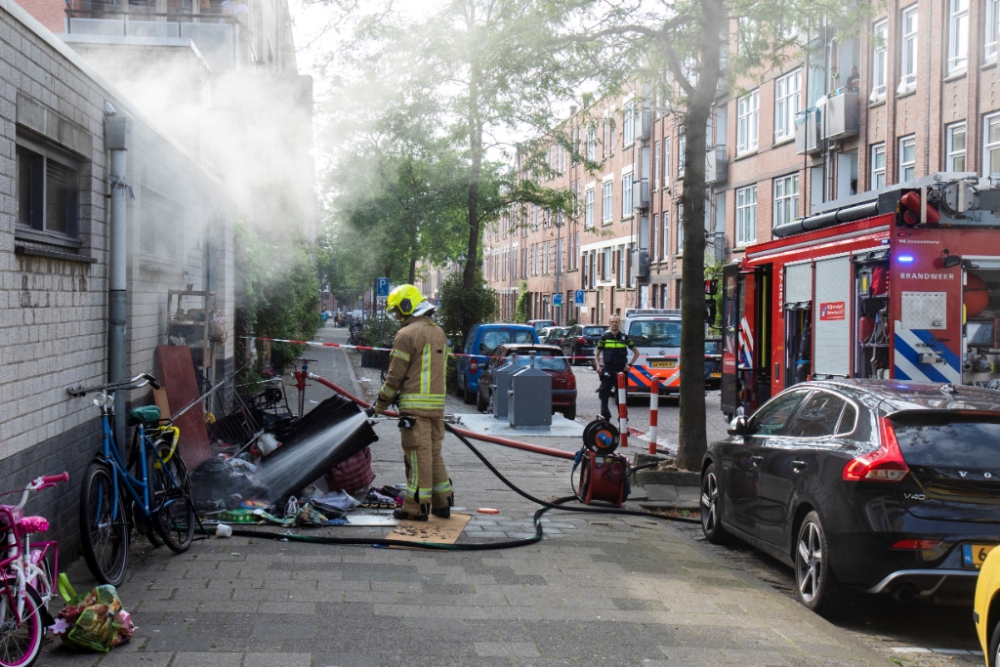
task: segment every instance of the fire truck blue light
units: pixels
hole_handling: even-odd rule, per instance
[[[914,261],[914,257],[911,255],[901,255],[897,258],[900,263],[911,263]]]

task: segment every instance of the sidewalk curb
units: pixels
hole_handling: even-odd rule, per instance
[[[700,487],[701,480],[700,474],[695,472],[673,471],[640,471],[635,474],[637,485],[643,486],[652,485],[663,485]]]

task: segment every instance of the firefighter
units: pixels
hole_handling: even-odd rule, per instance
[[[619,315],[611,315],[609,322],[610,328],[598,340],[595,351],[595,368],[601,380],[599,395],[601,403],[601,416],[608,421],[611,417],[608,405],[608,401],[611,395],[615,395],[617,401],[617,377],[619,372],[627,373],[638,357],[639,353],[631,339],[624,333],[620,331],[621,320]],[[628,361],[628,350],[632,350],[632,358]]]
[[[407,481],[403,507],[394,511],[395,519],[426,521],[430,512],[441,518],[449,518],[453,499],[452,485],[442,458],[442,443],[444,434],[445,378],[447,337],[444,332],[429,316],[436,310],[413,285],[397,286],[389,295],[386,309],[402,323],[394,339],[388,374],[375,403],[375,413],[380,413],[397,401],[401,418],[399,422]]]

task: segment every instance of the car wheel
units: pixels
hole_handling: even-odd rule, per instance
[[[715,464],[708,465],[702,476],[700,501],[702,530],[707,540],[714,544],[725,544],[728,540],[728,536],[721,524],[721,498],[719,482]]]
[[[798,532],[795,548],[795,570],[799,599],[806,607],[822,616],[835,617],[841,614],[849,604],[849,597],[836,579],[830,566],[828,542],[818,514],[813,510],[803,520]]]
[[[987,655],[989,667],[996,667],[1000,666],[1000,623],[997,623],[993,630],[989,646],[989,651]],[[988,619],[982,619],[984,623]]]
[[[476,407],[479,412],[487,412],[488,408],[488,401],[484,399],[481,391],[477,392]]]
[[[476,390],[476,394],[472,393],[467,386],[464,391],[463,396],[463,400],[464,404],[471,405],[475,403],[477,399],[478,389]]]
[[[458,398],[463,398],[464,390],[462,389],[460,380],[456,379],[454,390],[454,395]]]
[[[577,412],[576,404],[571,405],[573,406],[568,407],[563,410],[563,416],[568,420],[575,420]]]

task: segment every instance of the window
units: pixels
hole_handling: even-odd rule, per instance
[[[798,202],[799,184],[798,173],[774,179],[774,211],[773,218],[775,227],[795,220],[798,216]]]
[[[632,217],[633,212],[633,174],[630,172],[622,175],[622,218]]]
[[[983,167],[984,175],[989,176],[995,174],[1000,174],[1000,114],[993,114],[986,117],[984,122]]]
[[[757,186],[753,185],[736,190],[736,246],[744,246],[756,241],[757,205]]]
[[[741,154],[756,150],[758,145],[759,91],[756,90],[737,100],[737,153]]]
[[[870,189],[873,191],[878,191],[884,188],[886,184],[886,152],[884,143],[871,145],[871,174]]]
[[[899,139],[898,153],[899,169],[899,182],[906,182],[915,179],[915,135],[909,135]]]
[[[836,430],[842,412],[845,406],[845,401],[833,394],[823,391],[817,391],[812,394],[802,406],[789,426],[784,435],[791,437],[802,437],[811,438],[832,436]]]
[[[886,97],[887,83],[887,21],[881,21],[873,26],[872,35],[873,47],[872,80],[873,87],[870,97],[870,102],[875,102]]]
[[[748,434],[754,436],[764,436],[780,434],[788,423],[799,404],[808,392],[804,391],[792,391],[778,396],[763,407],[751,418],[747,430]]]
[[[627,257],[626,270],[629,276],[628,281],[629,287],[633,288],[636,286],[637,278],[636,274],[632,269],[632,262],[636,260],[635,243],[629,243],[627,250]]]
[[[676,235],[677,243],[676,252],[678,255],[683,253],[684,232],[683,225],[684,224],[683,219],[684,216],[682,203],[678,203],[677,208],[676,223],[677,231]]]
[[[660,147],[661,143],[659,141],[655,142],[654,151],[653,188],[654,191],[659,189],[659,182],[661,171],[661,151]]]
[[[629,102],[625,104],[623,112],[623,145],[628,146],[634,142],[634,129],[635,125],[634,120],[634,113],[635,111],[634,102]]]
[[[626,283],[626,276],[627,272],[626,263],[626,247],[623,245],[619,245],[617,251],[618,257],[617,280],[618,287],[623,287]]]
[[[588,160],[592,161],[596,160],[596,128],[592,126],[587,131],[586,155]]]
[[[779,78],[775,81],[775,141],[791,138],[795,133],[794,117],[802,106],[801,83],[801,69]]]
[[[79,176],[77,167],[69,160],[39,146],[37,152],[18,142],[16,148],[17,191],[16,206],[17,225],[25,232],[31,230],[43,234],[46,238],[38,240],[58,241],[77,237],[79,233]]]
[[[677,145],[678,145],[678,165],[677,178],[683,178],[685,174],[685,162],[686,136],[683,126],[679,132]]]
[[[669,213],[665,210],[662,215],[661,238],[662,238],[661,249],[661,259],[666,260],[670,254],[669,245]]]
[[[663,144],[663,187],[669,187],[670,171],[670,139],[665,137]]]
[[[608,140],[608,133],[609,127],[607,118],[602,121],[602,139],[601,143],[602,149],[602,158],[606,158],[609,141]]]
[[[966,169],[966,126],[964,122],[949,124],[946,128],[946,150],[945,171],[964,172]]]
[[[589,229],[593,228],[594,224],[595,191],[593,187],[588,187],[585,193],[585,229]]]
[[[967,66],[969,14],[969,0],[949,0],[949,21],[947,73],[952,74],[965,70]]]
[[[602,273],[601,278],[604,282],[610,280],[612,268],[612,249],[609,247],[603,249],[602,254]]]
[[[985,13],[984,61],[989,62],[995,62],[997,58],[998,36],[998,10],[1000,10],[1000,0],[986,0]]]
[[[913,5],[902,12],[900,29],[901,33],[900,56],[901,80],[896,92],[901,94],[914,89],[916,84],[917,46],[917,5]]]
[[[602,223],[610,223],[613,219],[613,180],[610,179],[602,183]]]
[[[616,140],[616,131],[615,122],[612,117],[609,121],[609,129],[610,141],[609,154],[614,155]]]

